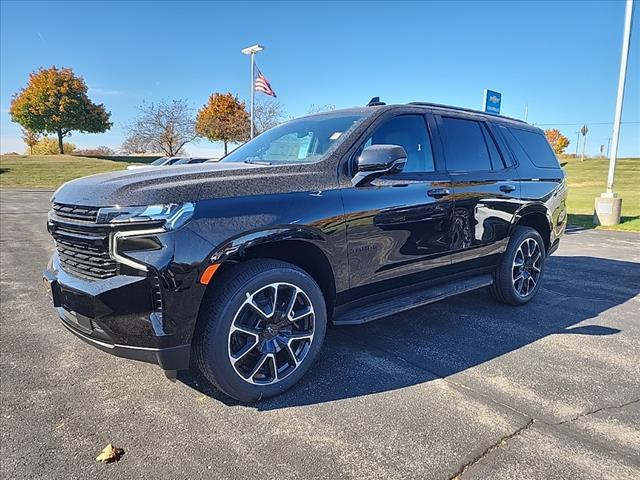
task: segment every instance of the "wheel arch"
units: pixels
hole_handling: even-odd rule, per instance
[[[247,233],[227,241],[210,254],[207,262],[203,263],[202,272],[213,263],[221,264],[208,286],[207,290],[215,288],[216,278],[221,274],[232,269],[234,265],[247,260],[261,258],[280,260],[294,265],[308,273],[318,284],[323,294],[329,318],[333,310],[336,293],[336,281],[334,268],[330,260],[331,254],[324,248],[325,240],[322,234],[311,228],[297,227],[284,227]]]
[[[551,245],[552,222],[550,214],[544,205],[531,205],[518,212],[514,219],[512,226],[512,231],[515,226],[526,226],[535,229],[542,237],[546,251],[548,252]]]

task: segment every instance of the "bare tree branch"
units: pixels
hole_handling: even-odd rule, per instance
[[[312,104],[309,107],[307,114],[311,114],[320,113],[322,112],[334,110],[336,109],[335,105],[331,104],[320,105]]]
[[[149,104],[144,103],[140,106],[138,115],[134,122],[128,128],[128,134],[121,148],[124,153],[157,153],[161,152],[168,156],[173,156],[183,153],[183,146],[196,139],[194,111],[189,106],[186,100],[163,101]]]
[[[274,99],[259,99],[255,102],[254,109],[254,118],[256,133],[259,134],[283,122],[287,116],[286,112],[280,102]]]

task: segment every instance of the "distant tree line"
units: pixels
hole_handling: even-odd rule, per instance
[[[88,96],[88,88],[83,78],[75,75],[71,68],[42,68],[30,74],[27,85],[13,96],[10,108],[11,119],[22,126],[22,138],[27,148],[27,153],[32,155],[72,153],[90,155],[114,155],[114,151],[108,147],[79,150],[71,143],[63,140],[75,131],[86,133],[104,133],[112,127],[111,115],[102,104],[93,103]],[[246,104],[231,93],[212,93],[205,105],[195,112],[186,99],[166,100],[154,103],[143,103],[138,109],[138,114],[131,124],[125,126],[126,136],[119,150],[125,154],[161,153],[170,156],[182,154],[186,145],[201,138],[223,143],[226,155],[229,145],[243,142],[249,139],[250,119]],[[254,117],[256,132],[261,133],[284,121],[287,115],[281,103],[273,99],[258,99],[255,104]]]
[[[52,155],[60,153],[60,148],[58,140],[54,137],[42,136],[38,133],[22,128],[22,139],[27,146],[29,155]],[[63,142],[62,151],[65,153],[75,153],[76,149],[75,145],[69,142]]]
[[[229,145],[249,140],[250,124],[250,117],[244,102],[231,93],[213,93],[205,105],[195,114],[185,99],[158,102],[154,104],[144,104],[139,107],[138,115],[134,121],[127,129],[127,136],[121,148],[123,153],[132,154],[155,152],[161,152],[168,156],[174,156],[182,153],[185,145],[200,138],[222,142],[224,146],[224,153],[227,154]],[[281,103],[274,100],[260,100],[255,103],[254,119],[257,133],[261,133],[275,126],[283,121],[286,115]]]
[[[79,150],[71,143],[63,140],[74,131],[86,133],[101,133],[111,129],[110,114],[103,105],[92,102],[88,95],[88,88],[83,78],[75,75],[71,68],[42,68],[30,74],[27,85],[13,96],[10,108],[11,119],[22,126],[22,138],[27,148],[27,153],[34,155],[72,153],[90,155],[114,155],[114,151],[108,147]],[[204,105],[196,113],[189,105],[187,99],[165,100],[155,103],[144,103],[139,107],[137,116],[130,125],[126,126],[126,137],[119,151],[125,154],[161,153],[170,156],[183,154],[185,145],[201,138],[223,143],[226,156],[230,144],[236,144],[248,140],[250,129],[250,115],[244,102],[238,99],[237,95],[226,93],[212,93]],[[261,133],[284,121],[287,115],[281,103],[273,99],[260,99],[255,103],[254,117],[256,133]],[[558,129],[547,129],[545,134],[555,153],[562,154],[571,142]],[[313,113],[335,109],[334,105],[319,105],[311,104],[307,113]]]

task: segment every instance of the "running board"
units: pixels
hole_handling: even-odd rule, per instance
[[[494,282],[491,273],[467,278],[461,279],[431,286],[394,297],[385,299],[379,302],[349,309],[336,313],[332,321],[336,325],[353,325],[367,323],[388,316],[429,304],[449,297],[488,286]]]

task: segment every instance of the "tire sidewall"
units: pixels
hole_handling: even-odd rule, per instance
[[[217,383],[224,392],[240,401],[255,401],[282,393],[298,382],[314,362],[322,346],[326,331],[327,320],[325,303],[320,289],[315,281],[304,272],[292,266],[291,268],[280,268],[263,271],[237,287],[227,298],[217,298],[216,301],[224,302],[216,318],[209,318],[205,320],[213,323],[213,327],[205,337],[201,340],[207,354],[203,360],[207,363],[206,367],[213,372]],[[309,350],[302,363],[286,378],[271,385],[254,385],[240,378],[229,360],[228,351],[229,331],[236,314],[246,299],[247,293],[252,294],[264,286],[280,282],[293,284],[305,292],[313,307],[315,317],[314,324],[314,337]]]
[[[518,227],[512,236],[500,266],[500,276],[498,284],[505,299],[509,303],[519,305],[527,303],[535,297],[541,287],[544,276],[546,260],[546,251],[544,243],[539,233],[534,229],[527,227]],[[540,268],[540,274],[536,285],[531,293],[525,297],[522,296],[517,292],[513,283],[513,263],[519,247],[528,238],[534,239],[541,251]]]

